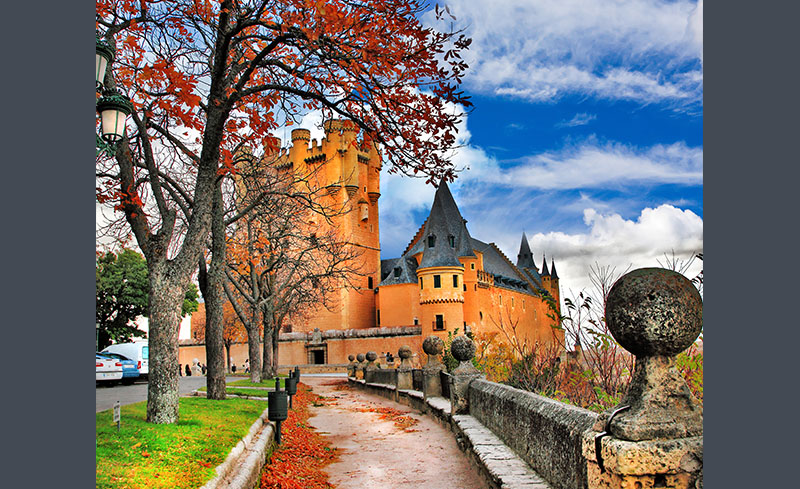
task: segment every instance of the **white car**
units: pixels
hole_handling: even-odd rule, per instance
[[[149,372],[149,349],[147,341],[139,341],[139,342],[115,344],[110,345],[100,352],[101,355],[105,353],[113,353],[120,354],[136,362],[140,375],[143,379],[147,379]]]
[[[123,378],[123,368],[120,360],[104,357],[96,354],[96,382],[105,382],[113,385]]]

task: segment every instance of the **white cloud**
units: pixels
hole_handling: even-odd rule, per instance
[[[613,2],[593,0],[496,0],[489,9],[483,3],[470,0],[451,0],[447,4],[474,41],[464,58],[470,66],[465,81],[471,89],[490,94],[517,97],[535,101],[549,101],[566,94],[577,94],[615,100],[632,100],[644,103],[663,102],[680,105],[700,102],[702,94],[702,74],[697,62],[702,58],[702,3],[686,0],[618,0]],[[434,23],[430,12],[427,21]]]
[[[475,170],[464,177],[508,186],[544,189],[615,188],[626,185],[646,183],[700,185],[703,177],[703,148],[688,147],[684,142],[640,148],[619,143],[599,143],[591,138],[585,142],[558,150],[524,157],[521,163],[511,168],[500,168],[497,162],[479,148],[469,147],[460,149],[456,161]]]
[[[557,124],[556,123],[556,127],[573,127],[580,126],[588,124],[597,118],[597,116],[593,114],[582,113],[578,113],[569,121],[563,121]]]
[[[576,292],[592,287],[588,277],[590,267],[596,264],[615,267],[619,273],[629,268],[656,267],[665,262],[664,255],[675,256],[684,260],[703,250],[703,219],[689,210],[684,210],[665,204],[654,208],[644,208],[635,220],[628,220],[615,213],[601,213],[592,208],[585,208],[584,213],[585,231],[576,233],[552,232],[529,235],[529,240],[536,264],[541,268],[542,253],[546,253],[548,265],[554,257],[561,285],[563,298],[571,290]],[[517,234],[501,229],[498,233],[496,242],[507,255],[515,259],[519,246],[521,230],[515,230]],[[686,275],[692,278],[702,269],[702,262],[696,259]]]

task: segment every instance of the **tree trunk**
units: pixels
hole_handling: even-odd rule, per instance
[[[272,354],[273,356],[272,339],[271,329],[270,331],[268,321],[265,314],[264,324],[263,345],[263,351],[262,375],[262,379],[272,378],[276,376],[277,372],[273,367]]]
[[[274,324],[272,334],[272,346],[273,352],[272,354],[273,368],[276,373],[278,372],[279,362],[279,334],[280,330],[278,326]]]
[[[225,277],[224,271],[226,257],[225,228],[221,189],[220,184],[215,185],[212,215],[212,245],[211,249],[212,257],[207,279],[207,296],[204,292],[206,307],[205,339],[207,362],[207,399],[223,400],[226,398],[225,375],[225,367],[222,356],[224,344],[223,333],[223,306],[225,299],[223,284]]]
[[[225,342],[224,346],[226,354],[226,364],[227,366],[226,373],[230,373],[231,371],[230,346],[231,347],[230,343],[226,342]],[[225,368],[225,365],[223,365],[223,368]]]
[[[165,263],[150,266],[149,275],[150,292],[149,297],[149,373],[147,411],[147,423],[167,424],[177,422],[179,413],[178,369],[178,329],[176,325],[182,320],[180,316],[185,284],[170,275]]]
[[[248,347],[250,374],[250,381],[256,383],[261,382],[262,376],[262,363],[260,347],[261,337],[260,339],[258,327],[247,329],[248,339]]]

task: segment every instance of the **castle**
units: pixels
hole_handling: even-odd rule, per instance
[[[360,249],[361,275],[351,280],[353,287],[341,288],[331,308],[320,307],[284,324],[280,338],[279,364],[347,364],[347,356],[370,351],[396,353],[399,346],[408,345],[422,357],[421,340],[432,334],[446,340],[449,333],[506,331],[526,343],[559,341],[563,345],[563,331],[553,328],[559,305],[559,281],[553,261],[549,268],[543,256],[541,271],[535,263],[524,231],[515,265],[495,245],[472,237],[446,182],[439,183],[428,217],[410,241],[399,258],[381,258],[379,241],[380,153],[375,144],[367,140],[358,140],[358,128],[351,121],[329,120],[324,124],[325,136],[321,142],[312,141],[308,129],[294,129],[291,134],[292,146],[276,155],[278,169],[309,176],[311,188],[323,189],[329,205],[340,206],[347,211],[326,222],[311,223],[316,226],[330,226],[350,245]],[[245,350],[232,356],[245,360]]]

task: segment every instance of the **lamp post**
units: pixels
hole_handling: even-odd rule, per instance
[[[96,351],[99,351],[99,330],[100,326],[98,322],[96,322]]]
[[[96,103],[96,108],[101,118],[101,129],[102,141],[98,140],[98,151],[106,151],[113,155],[114,151],[113,145],[121,141],[124,136],[127,117],[133,111],[133,105],[128,97],[114,88],[110,87],[105,87],[104,82],[107,72],[115,57],[114,48],[96,33],[96,91],[102,91],[102,95]]]
[[[104,84],[104,79],[107,71],[107,67],[114,61],[114,51],[113,47],[99,36],[99,33],[96,33],[96,90],[100,91]]]

